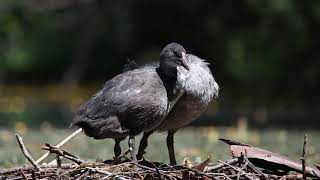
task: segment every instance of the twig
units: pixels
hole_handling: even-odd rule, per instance
[[[156,170],[157,174],[159,178],[160,180],[161,178],[161,174],[158,168],[154,163],[150,162],[152,165]]]
[[[52,146],[49,144],[44,144],[46,145],[42,147],[43,150],[47,150],[51,153],[54,153],[58,155],[59,156],[65,157],[65,158],[70,160],[78,164],[79,165],[83,163],[84,163],[84,161],[69,153],[65,151],[60,149],[57,147]]]
[[[305,156],[306,152],[307,136],[305,133],[304,138],[303,149],[301,159],[302,167],[303,179],[306,180],[306,176],[307,178],[306,173],[306,154]]]
[[[224,173],[206,173],[206,174],[220,177],[221,176],[228,180],[232,180],[228,177],[229,176]]]
[[[86,169],[76,180],[86,179],[84,177],[88,175],[90,173],[87,173],[91,170]]]
[[[36,175],[34,170],[31,171],[32,179],[32,180],[36,180]]]
[[[299,180],[303,178],[302,176],[303,176],[302,174],[298,174],[296,175],[285,175],[281,176],[275,175],[271,175],[269,176],[273,179],[288,180]]]
[[[143,169],[149,170],[154,172],[158,171],[154,168],[151,168],[140,164],[137,162],[133,161],[128,163],[133,164]]]
[[[128,162],[135,165],[143,169],[149,170],[157,173],[158,176],[160,176],[160,180],[161,178],[160,174],[161,175],[165,177],[167,177],[170,175],[165,174],[163,170],[159,170],[158,168],[151,168],[140,164],[136,161],[131,161],[133,162]],[[155,166],[154,163],[153,166]]]
[[[95,169],[97,168],[86,167],[86,169],[92,172],[96,172],[101,174],[109,176],[114,174],[111,173],[103,170]]]
[[[56,157],[57,167],[60,167],[62,163],[62,161],[61,163],[62,157],[60,156],[58,156]]]
[[[208,167],[205,171],[205,172],[214,171],[223,167],[227,165],[225,164],[233,164],[239,161],[239,159],[237,158],[233,159],[232,159],[222,163],[221,162],[218,164],[211,167]]]
[[[69,136],[63,140],[58,144],[57,143],[56,147],[59,148],[65,144],[67,142],[76,136],[80,133],[82,132],[82,128],[80,128],[77,130]],[[42,161],[50,155],[50,152],[48,152],[43,155],[37,160],[36,159],[36,163],[40,163]]]
[[[238,172],[240,172],[240,169],[237,167],[235,167],[222,161],[218,161],[222,163],[223,163],[233,169]],[[252,178],[246,174],[244,172],[243,174],[247,179],[251,180],[254,178]],[[241,175],[242,175],[242,174],[241,173]]]
[[[22,151],[24,155],[35,168],[39,171],[43,170],[39,167],[39,166],[34,160],[28,152],[23,142],[23,140],[21,136],[17,134],[15,134],[16,138],[20,148]]]
[[[246,161],[245,163],[240,169],[237,175],[237,180],[239,180],[243,171],[248,165],[249,161]]]
[[[261,175],[263,179],[269,179],[268,176],[255,167],[246,156],[243,156],[243,158],[247,163],[248,161],[248,166],[257,174]]]
[[[236,167],[232,166],[232,165],[220,160],[218,161],[223,164],[224,164],[224,165],[229,167],[237,171],[238,173],[239,169]]]
[[[20,169],[24,171],[29,171],[33,169],[35,167],[32,165],[28,165],[30,166],[16,167],[18,168],[4,169],[0,169],[0,175],[7,175],[9,174],[18,172],[19,170]],[[60,168],[63,169],[70,169],[75,167],[79,165],[71,164],[62,164]],[[56,166],[50,165],[39,165],[40,167],[45,169],[50,168],[56,168]]]
[[[114,179],[121,178],[125,178],[127,177],[123,177],[123,175],[130,175],[134,174],[138,175],[144,173],[151,172],[149,171],[145,170],[147,171],[139,171],[127,172],[111,173],[110,175],[104,174],[108,176],[106,176],[103,178],[100,179],[102,180],[107,179],[111,179],[111,177],[114,177]],[[102,171],[95,171],[98,173],[105,174],[100,172]],[[120,176],[121,174],[122,176]]]
[[[27,176],[25,174],[22,169],[19,169],[19,173],[20,172],[22,177],[24,180],[28,180]]]

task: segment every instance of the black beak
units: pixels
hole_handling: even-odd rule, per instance
[[[184,52],[182,52],[182,65],[185,69],[189,71],[190,69],[190,68],[186,60],[186,53]]]

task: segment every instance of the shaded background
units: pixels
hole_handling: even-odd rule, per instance
[[[65,1],[37,0],[21,1],[1,0],[0,8],[0,126],[9,126],[18,122],[26,122],[29,126],[38,127],[45,121],[58,126],[65,126],[75,110],[96,91],[100,88],[103,82],[120,73],[127,58],[133,59],[142,64],[151,61],[157,61],[160,49],[167,43],[174,41],[182,44],[189,53],[193,53],[209,61],[215,77],[221,88],[221,92],[218,102],[210,105],[207,114],[193,124],[198,125],[231,125],[240,119],[248,121],[251,126],[270,127],[320,128],[319,120],[320,64],[319,58],[320,2],[314,1],[267,0],[263,1],[186,1],[178,0],[172,1],[166,0],[150,2],[146,0],[138,1],[69,0]]]
[[[127,58],[133,59],[140,64],[158,60],[159,51],[165,44],[174,41],[183,45],[187,51],[207,60],[211,63],[210,67],[221,89],[220,97],[215,103],[211,103],[206,113],[192,124],[203,127],[178,130],[176,142],[178,162],[182,161],[184,157],[204,158],[213,153],[216,160],[228,156],[227,147],[216,141],[219,137],[236,139],[296,158],[300,156],[304,132],[309,133],[308,152],[313,162],[320,162],[319,150],[320,146],[319,121],[320,63],[319,59],[320,25],[320,1],[272,0],[215,1],[211,0],[197,1],[168,0],[156,1],[148,1],[66,0],[62,1],[46,0],[0,0],[0,166],[8,166],[27,162],[16,147],[13,132],[21,133],[34,156],[38,157],[43,153],[40,149],[41,143],[47,142],[55,144],[72,132],[67,126],[77,108],[99,89],[105,81],[121,72]],[[112,141],[97,142],[82,135],[75,140],[67,144],[66,149],[82,157],[91,159],[112,157]],[[165,143],[165,134],[156,134],[151,137],[147,158],[168,162]]]

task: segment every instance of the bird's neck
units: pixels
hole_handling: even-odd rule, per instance
[[[168,71],[163,71],[163,70],[160,65],[160,67],[156,68],[158,69],[156,70],[166,89],[169,101],[170,101],[176,98],[174,97],[177,96],[178,92],[177,93],[179,86],[177,84],[177,73],[174,75],[170,73],[168,75]]]
[[[172,67],[169,65],[161,61],[160,62],[159,66],[158,68],[160,73],[161,71],[161,74],[167,78],[172,79],[176,79],[177,77],[177,69],[176,67]]]

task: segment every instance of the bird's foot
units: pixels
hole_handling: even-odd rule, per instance
[[[128,158],[126,157],[130,151],[131,150],[128,150],[126,151],[120,155],[118,156],[113,157],[113,162],[114,164],[118,164],[128,161]]]

